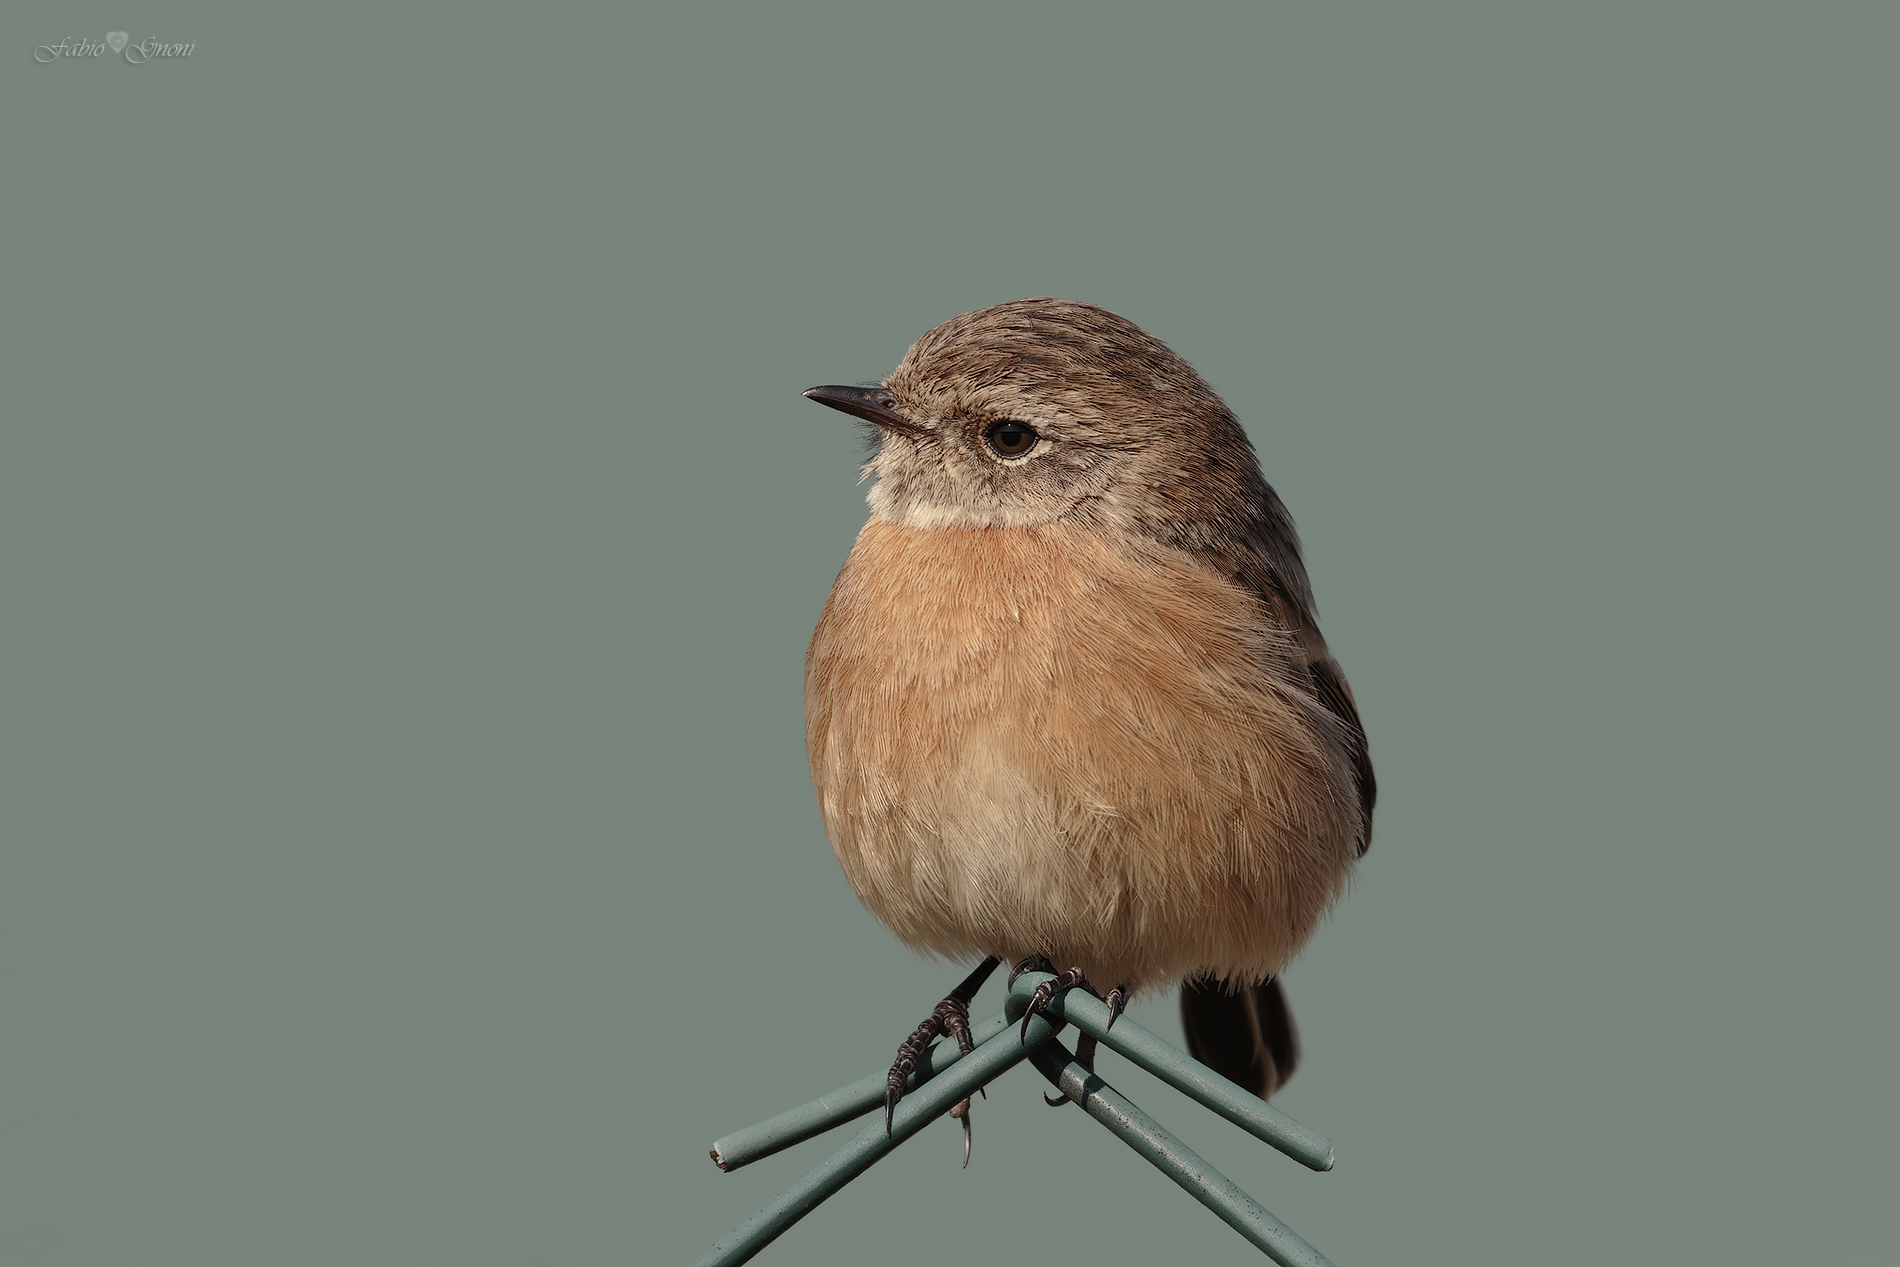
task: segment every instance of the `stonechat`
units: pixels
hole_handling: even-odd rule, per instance
[[[1353,694],[1319,632],[1296,529],[1233,413],[1185,360],[1128,320],[1089,304],[1035,297],[958,316],[923,335],[879,387],[815,386],[804,395],[872,424],[870,515],[835,582],[809,647],[805,681],[808,755],[824,826],[849,883],[875,916],[914,949],[983,961],[903,1044],[887,1085],[887,1120],[926,1045],[946,1033],[968,1051],[968,1002],[999,961],[1058,972],[1037,994],[1032,1013],[1059,987],[1103,988],[1113,1014],[1135,993],[1178,984],[1189,1052],[1265,1099],[1293,1073],[1298,1039],[1276,976],[1312,933],[1368,846],[1376,786]]]

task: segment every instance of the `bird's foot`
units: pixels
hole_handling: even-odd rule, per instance
[[[1025,1037],[1030,1016],[1040,1015],[1057,992],[1078,986],[1096,993],[1080,968],[1071,968],[1064,972],[1056,973],[1052,980],[1041,983],[1031,997],[1022,1022]],[[1110,1010],[1106,1028],[1112,1029],[1114,1022],[1125,1010],[1128,994],[1126,984],[1112,988],[1105,997],[1098,994]],[[1076,1058],[1083,1067],[1092,1071],[1097,1042],[1094,1036],[1084,1033],[1077,1039]],[[1053,966],[1044,956],[1032,956],[1016,965],[1010,977],[1010,983],[1026,971],[1056,972]],[[1071,1102],[1065,1094],[1052,1099],[1044,1095],[1045,1103],[1053,1107]]]
[[[1072,967],[1064,971],[1057,971],[1051,961],[1041,955],[1034,955],[1019,962],[1010,973],[1009,986],[1013,987],[1015,980],[1026,972],[1046,972],[1055,974],[1052,979],[1039,984],[1031,996],[1021,1022],[1021,1035],[1025,1040],[1030,1019],[1043,1013],[1055,993],[1079,985],[1089,989],[1085,975],[1080,967]]]
[[[956,1043],[961,1054],[968,1055],[974,1047],[969,1028],[969,1005],[976,992],[998,965],[998,960],[992,957],[986,959],[948,996],[933,1011],[902,1044],[887,1077],[885,1100],[887,1136],[892,1130],[895,1109],[920,1061],[932,1042],[946,1034]],[[970,1100],[966,1097],[950,1109],[948,1116],[961,1120],[964,1140],[964,1166],[968,1164],[971,1143]]]
[[[1100,995],[1088,981],[1081,968],[1074,967],[1058,973],[1047,958],[1039,955],[1025,959],[1016,965],[1009,978],[1010,985],[1025,972],[1033,971],[1054,973],[1053,978],[1038,985],[1031,997],[1022,1019],[1022,1033],[1025,1038],[1030,1018],[1042,1014],[1056,993],[1079,986],[1105,1002],[1110,1012],[1106,1028],[1110,1029],[1126,1007],[1128,992],[1127,985],[1120,985],[1110,990],[1106,996]]]
[[[1042,983],[1034,993],[1022,1020],[1022,1032],[1025,1037],[1030,1018],[1043,1010],[1058,988],[1057,983],[1068,977],[1074,978],[1069,984],[1086,983],[1084,976],[1079,968],[1073,968],[1067,973],[1057,974],[1056,980]],[[1035,955],[1018,962],[1009,975],[1008,985],[1013,988],[1015,980],[1027,971],[1056,973],[1054,965],[1044,956]],[[1094,1046],[1091,1036],[1083,1035],[1077,1044],[1078,1057],[1091,1069]],[[1066,1094],[1052,1099],[1045,1094],[1043,1098],[1049,1106],[1056,1107],[1069,1102]],[[1088,1056],[1081,1056],[1086,1043]]]

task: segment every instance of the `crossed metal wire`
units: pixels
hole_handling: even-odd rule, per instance
[[[744,1262],[882,1157],[956,1104],[1024,1059],[1029,1060],[1052,1084],[1282,1267],[1333,1267],[1327,1259],[1213,1167],[1082,1064],[1055,1036],[1068,1023],[1310,1169],[1326,1172],[1335,1164],[1332,1146],[1325,1138],[1234,1084],[1122,1015],[1110,1031],[1108,1006],[1085,990],[1062,990],[1022,1033],[1016,1028],[1033,993],[1051,974],[1028,972],[1014,981],[1004,1011],[971,1027],[975,1050],[963,1057],[953,1043],[940,1043],[924,1055],[887,1133],[881,1113],[831,1155],[772,1198],[702,1255],[695,1267],[729,1267]],[[715,1141],[711,1156],[724,1172],[737,1169],[883,1106],[887,1075],[880,1070],[807,1104]]]

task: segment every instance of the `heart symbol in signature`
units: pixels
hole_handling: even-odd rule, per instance
[[[122,52],[129,40],[128,34],[123,31],[114,31],[106,33],[105,40],[115,54]]]

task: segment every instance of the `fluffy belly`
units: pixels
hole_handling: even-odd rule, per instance
[[[1157,986],[1196,972],[1258,978],[1277,971],[1302,943],[1339,890],[1355,854],[1359,811],[1350,771],[1285,633],[1251,593],[1177,555],[1116,545],[1067,526],[919,530],[872,519],[862,532],[828,600],[807,656],[807,745],[825,827],[850,884],[869,908],[907,944],[949,956],[992,954],[1010,962],[1038,953],[1085,970],[1098,985]]]

